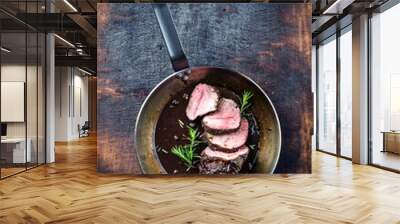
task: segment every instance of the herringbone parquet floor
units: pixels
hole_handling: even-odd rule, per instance
[[[57,163],[43,166],[4,180],[0,181],[0,223],[174,223],[318,223],[370,223],[375,224],[400,223],[400,175],[367,166],[352,165],[351,162],[318,152],[313,153],[313,175],[303,175],[248,176],[215,178],[197,177],[137,177],[96,173],[96,143],[93,137],[79,141],[61,144],[57,144]]]

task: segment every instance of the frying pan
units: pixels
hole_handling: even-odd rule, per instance
[[[224,68],[203,66],[205,67],[190,67],[181,45],[169,10],[167,4],[153,4],[156,17],[175,72],[160,82],[149,94],[142,105],[136,121],[134,139],[135,147],[140,165],[143,174],[165,174],[167,173],[160,161],[156,152],[155,139],[155,132],[157,123],[164,108],[174,96],[183,90],[200,83],[205,83],[230,89],[240,94],[245,90],[250,90],[254,93],[251,110],[257,120],[260,131],[260,135],[255,170],[256,173],[273,173],[280,155],[281,141],[281,131],[278,116],[272,102],[262,88],[251,79],[245,75],[239,72]]]

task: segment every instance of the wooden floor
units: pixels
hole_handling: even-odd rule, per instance
[[[303,175],[247,176],[217,178],[195,177],[170,178],[150,177],[138,177],[111,175],[96,173],[96,142],[94,138],[86,138],[85,140],[63,144],[57,144],[57,163],[40,167],[0,181],[0,223],[173,223],[340,223],[400,223],[400,175],[368,166],[353,165],[348,161],[318,152],[313,153],[313,175]]]
[[[0,168],[1,170],[1,176],[2,178],[5,177],[21,172],[25,171],[26,169],[25,167],[21,168],[21,167],[16,168],[12,168],[6,167],[8,168]]]
[[[382,152],[379,150],[375,150],[373,156],[373,163],[378,165],[386,167],[397,170],[400,170],[400,154],[396,154],[391,152]]]

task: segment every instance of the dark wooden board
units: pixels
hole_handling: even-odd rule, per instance
[[[282,149],[276,173],[311,173],[311,139],[313,119],[313,102],[311,90],[311,4],[264,4],[260,3],[242,4],[170,4],[171,13],[184,49],[191,66],[207,65],[231,68],[248,75],[266,91],[276,108],[280,119],[282,131]],[[143,101],[152,88],[173,71],[151,4],[124,3],[120,4],[105,4],[98,4],[98,171],[137,174],[141,172],[137,160],[133,142],[134,126],[137,114]]]

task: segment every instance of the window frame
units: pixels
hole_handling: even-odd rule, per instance
[[[340,37],[346,33],[352,31],[351,27],[353,23],[350,23],[340,29],[337,29],[336,32],[324,39],[319,41],[316,45],[316,55],[315,53],[316,61],[316,73],[315,71],[316,79],[315,77],[316,83],[316,151],[322,152],[331,155],[349,160],[352,160],[352,158],[342,155],[341,150],[341,121],[340,114],[341,110],[340,109],[341,99],[340,95],[341,91],[340,89],[341,79],[341,71],[340,62],[341,58],[340,51]],[[322,42],[327,42],[331,41],[336,41],[336,152],[334,153],[325,150],[320,148],[319,139],[319,132],[320,134],[319,125],[320,120],[319,117],[319,110],[320,106],[319,97],[320,86],[319,61],[320,57],[318,51],[319,48]]]

